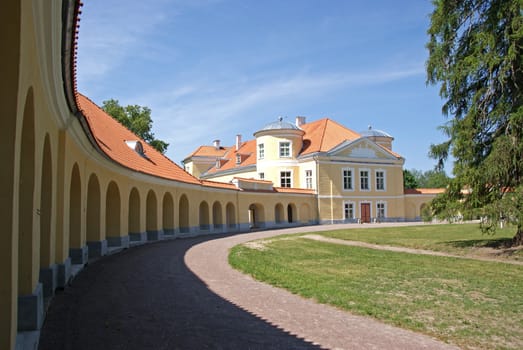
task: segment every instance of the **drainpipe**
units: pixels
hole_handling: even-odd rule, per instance
[[[334,222],[333,204],[333,183],[331,179],[330,182],[330,202],[331,220],[331,224],[335,223]]]
[[[319,188],[320,190],[319,183],[319,169],[320,171],[319,164],[319,160],[317,156],[313,156],[313,160],[315,161],[316,169],[316,195],[316,201],[317,205],[316,210],[317,213],[318,225],[321,221],[320,212],[320,199],[319,197],[320,193]]]

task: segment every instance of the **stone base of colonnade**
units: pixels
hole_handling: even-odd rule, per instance
[[[102,240],[100,241],[89,241],[87,242],[88,252],[88,257],[89,259],[96,258],[106,255],[108,252],[108,244],[107,240]]]
[[[162,240],[164,235],[164,231],[162,230],[151,230],[147,231],[147,241],[155,241]]]
[[[109,254],[113,254],[125,249],[129,248],[130,244],[130,237],[131,236],[128,235],[124,236],[115,236],[107,237],[108,253]]]
[[[131,246],[135,246],[143,244],[147,242],[147,232],[141,232],[137,233],[129,233],[130,245]]]
[[[39,282],[42,283],[43,290],[43,294],[44,298],[51,297],[54,293],[54,292],[57,287],[58,269],[58,265],[53,264],[46,268],[41,268],[39,274]]]

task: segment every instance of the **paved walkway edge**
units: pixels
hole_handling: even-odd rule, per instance
[[[323,225],[235,235],[204,242],[191,248],[185,255],[185,263],[195,274],[205,282],[210,290],[246,311],[296,336],[329,349],[457,349],[457,347],[443,343],[425,335],[387,325],[371,318],[353,315],[347,312],[300,297],[289,292],[257,281],[233,269],[228,263],[228,252],[233,246],[253,240],[285,234],[310,232],[333,229],[342,229],[346,225]],[[403,223],[395,226],[407,226]],[[386,226],[384,223],[377,226]]]

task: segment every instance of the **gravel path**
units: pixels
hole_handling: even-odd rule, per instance
[[[296,232],[309,232],[331,228],[327,226],[309,227],[231,235],[219,235],[163,241],[128,249],[120,253],[102,258],[83,269],[66,289],[54,297],[48,311],[41,334],[39,350],[95,349],[321,349],[456,349],[426,336],[385,325],[369,318],[361,317],[293,295],[286,291],[257,282],[233,269],[227,263],[228,249],[234,245],[255,239]],[[332,228],[344,228],[341,224]]]
[[[508,260],[504,260],[492,258],[477,256],[457,255],[429,250],[393,246],[385,245],[381,245],[357,241],[346,240],[327,237],[315,234],[302,235],[303,238],[330,243],[350,246],[354,246],[372,249],[389,251],[421,255],[426,255],[467,259],[477,260],[489,262],[495,262],[516,265],[523,265],[523,261]]]

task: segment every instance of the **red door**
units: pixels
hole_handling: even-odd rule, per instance
[[[364,223],[370,223],[370,203],[361,203],[361,222]]]

